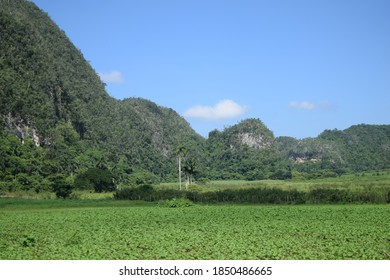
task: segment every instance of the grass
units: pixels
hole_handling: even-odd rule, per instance
[[[74,208],[88,208],[127,207],[146,207],[153,206],[154,204],[141,201],[128,201],[126,200],[116,201],[111,198],[101,199],[83,199],[75,200],[53,199],[35,199],[13,198],[0,198],[0,212],[26,211],[45,210],[71,209]]]
[[[11,198],[34,199],[56,199],[56,197],[55,193],[51,192],[43,192],[37,193],[33,191],[18,191],[16,192],[11,193],[7,193],[4,195],[0,196],[0,197]],[[85,191],[75,190],[72,194],[71,199],[91,200],[104,199],[108,199],[113,197],[113,192],[109,192],[97,193],[89,191]]]
[[[195,184],[189,187],[190,190],[205,191],[212,191],[230,189],[261,188],[278,188],[284,190],[294,190],[308,192],[313,189],[320,188],[343,189],[348,188],[352,188],[356,190],[360,190],[370,188],[383,188],[390,189],[390,172],[367,172],[369,173],[354,174],[350,174],[339,177],[308,180],[267,180],[253,181],[237,180],[215,181],[210,181],[205,184]],[[170,189],[178,189],[178,183],[163,183],[157,187],[161,189],[167,188]]]

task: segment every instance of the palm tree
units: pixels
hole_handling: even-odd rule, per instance
[[[182,190],[181,177],[182,168],[181,167],[181,163],[182,159],[186,156],[186,149],[183,145],[179,145],[177,149],[176,150],[176,155],[178,159],[179,178],[179,180],[180,191]]]
[[[195,175],[196,169],[195,171],[197,163],[195,158],[189,158],[185,163],[183,169],[185,173],[187,176],[187,180],[186,189],[187,187],[187,186],[192,184],[192,180],[194,173]]]

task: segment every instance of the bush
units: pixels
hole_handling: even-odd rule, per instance
[[[388,198],[387,195],[387,189],[374,189],[367,187],[361,190],[345,189],[332,189],[318,188],[313,190],[309,192],[307,200],[312,203],[374,203],[386,203]]]
[[[72,181],[73,181],[72,178],[67,178],[62,174],[57,174],[49,177],[50,180],[52,184],[52,188],[58,199],[59,198],[64,198],[62,199],[70,198],[74,188]]]
[[[275,171],[269,178],[273,180],[283,180],[292,179],[292,172],[289,170],[284,170],[280,169],[280,170]]]
[[[309,193],[309,200],[314,203],[338,203],[344,201],[347,195],[347,190],[332,189],[316,188],[318,189],[311,190]]]
[[[137,187],[123,188],[125,189],[118,190],[115,192],[114,197],[116,199],[122,199],[137,200],[154,201],[154,197],[155,191],[152,185],[144,184],[146,185],[141,185]]]
[[[127,182],[131,185],[148,185],[155,184],[160,182],[160,179],[155,175],[151,173],[142,171],[138,171],[130,174],[127,177]]]
[[[5,193],[9,191],[9,184],[8,182],[4,182],[0,181],[0,195],[4,195]]]
[[[92,189],[97,193],[113,191],[117,188],[116,187],[114,181],[114,176],[109,170],[105,169],[94,168],[90,168],[85,172],[77,176],[74,183],[76,188],[81,190]]]

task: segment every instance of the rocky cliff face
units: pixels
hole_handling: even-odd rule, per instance
[[[229,144],[232,149],[239,148],[243,146],[247,146],[251,148],[258,149],[265,149],[271,147],[275,139],[272,132],[258,119],[246,119],[238,124],[229,128],[227,128],[224,132],[227,138]]]
[[[246,145],[252,148],[259,149],[263,149],[271,146],[273,142],[262,134],[246,133],[239,133],[237,136],[237,142],[241,144],[242,145]]]
[[[40,146],[41,145],[43,140],[42,141],[41,137],[38,132],[35,128],[31,126],[30,122],[26,121],[25,120],[13,117],[11,113],[9,112],[5,118],[5,129],[10,133],[15,135],[20,141],[22,144],[27,138],[31,138],[36,146]]]
[[[295,163],[299,164],[308,163],[318,163],[324,160],[335,163],[343,163],[342,153],[340,145],[335,142],[323,139],[315,138],[307,138],[299,140],[291,137],[278,137],[275,142],[279,152],[283,159],[287,159]]]

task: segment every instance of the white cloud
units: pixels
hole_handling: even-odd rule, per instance
[[[305,101],[299,102],[293,101],[289,103],[289,107],[292,108],[296,109],[311,110],[315,109],[317,107],[316,104],[311,102]]]
[[[334,110],[336,109],[336,105],[334,103],[327,101],[326,101],[315,103],[307,101],[295,102],[297,101],[293,101],[289,103],[289,107],[294,109],[309,110]]]
[[[199,118],[207,120],[213,120],[230,119],[235,118],[242,114],[246,112],[247,108],[248,107],[240,105],[233,101],[228,99],[219,101],[215,106],[195,106],[188,109],[184,114],[185,117]]]
[[[106,83],[112,83],[119,84],[124,82],[124,79],[122,73],[118,71],[111,71],[113,72],[105,73],[99,73],[99,75],[102,81]]]

